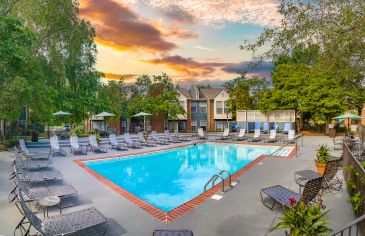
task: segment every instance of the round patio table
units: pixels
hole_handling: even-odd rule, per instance
[[[60,201],[61,201],[59,197],[57,196],[48,196],[39,200],[39,204],[43,209],[43,213],[44,217],[48,216],[48,208],[51,207],[58,205],[60,206]],[[61,206],[60,209],[60,214],[61,212]]]

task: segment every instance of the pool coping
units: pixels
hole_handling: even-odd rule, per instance
[[[163,147],[158,149],[142,151],[142,152],[124,154],[120,153],[113,155],[72,160],[78,165],[100,181],[148,213],[157,218],[161,221],[166,224],[173,221],[196,207],[222,189],[220,185],[216,185],[203,193],[175,208],[167,212],[165,212],[149,203],[134,195],[86,166],[83,162],[106,159],[123,158],[127,158],[133,156],[179,148],[189,146],[200,143],[211,142],[211,140],[206,140],[202,141],[196,141],[172,147]],[[273,157],[273,156],[262,154],[247,165],[242,168],[232,175],[232,180],[236,179],[267,157]],[[297,149],[294,145],[292,150],[288,156],[274,156],[276,158],[290,158],[294,157]],[[244,144],[246,143],[230,142],[216,142],[219,140],[213,142],[222,143],[239,144]],[[265,146],[278,146],[267,144],[263,145],[257,144],[252,145]],[[225,184],[228,184],[228,178],[225,179]]]

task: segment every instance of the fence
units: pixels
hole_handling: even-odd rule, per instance
[[[359,143],[352,140],[348,140],[344,142],[343,149],[344,178],[346,182],[348,191],[355,213],[357,217],[364,215],[365,211],[365,206],[364,201],[365,197],[365,170],[360,161],[365,159],[364,152],[363,143],[362,139]],[[357,222],[358,227],[361,234],[365,234],[365,220],[360,220],[362,221]]]

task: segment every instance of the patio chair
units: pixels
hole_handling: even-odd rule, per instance
[[[291,126],[290,123],[285,123],[284,126],[283,133],[287,133],[291,130]]]
[[[169,130],[165,130],[164,133],[164,137],[168,142],[173,143],[180,143],[183,142],[179,140],[174,137],[171,136]]]
[[[15,159],[11,164],[13,167],[16,163],[16,165],[23,169],[30,170],[35,170],[45,168],[47,168],[52,165],[52,162],[50,160],[34,159],[28,159],[30,158],[23,159],[21,153],[16,153],[15,155]]]
[[[198,138],[201,139],[208,139],[208,136],[204,133],[203,128],[198,128]]]
[[[236,141],[242,141],[247,139],[246,133],[246,129],[240,129],[238,136],[236,137]]]
[[[123,137],[124,137],[124,140],[128,147],[135,148],[143,148],[141,143],[140,142],[136,140],[132,140],[132,139],[129,133],[125,133]]]
[[[315,178],[307,181],[304,187],[303,194],[296,193],[280,185],[271,186],[260,190],[260,194],[262,202],[265,206],[272,210],[276,203],[280,203],[285,211],[285,207],[291,207],[289,198],[294,198],[298,203],[301,199],[305,204],[312,202],[319,193],[322,187],[323,177],[318,177],[320,178]],[[267,195],[273,202],[271,206],[266,203],[264,199],[263,194]]]
[[[95,152],[102,153],[106,153],[108,152],[108,148],[106,146],[102,146],[98,144],[96,139],[96,135],[90,135],[89,138],[90,149]]]
[[[48,152],[30,152],[26,146],[24,138],[19,140],[19,145],[21,153],[28,158],[35,159],[48,159],[50,157],[50,153]]]
[[[20,181],[31,183],[42,182],[54,181],[58,181],[62,182],[63,178],[63,176],[61,172],[57,170],[53,170],[33,171],[29,171],[22,169],[16,165],[14,167],[14,172],[9,176],[9,180],[14,179],[18,173]]]
[[[277,136],[277,131],[275,129],[271,129],[273,130],[270,130],[270,132],[269,136],[266,141],[268,143],[274,143],[278,141],[279,140]]]
[[[22,189],[20,189],[19,197],[19,201],[24,214],[22,218],[15,228],[14,232],[14,236],[18,229],[22,235],[28,235],[31,226],[41,234],[44,235],[78,235],[82,233],[86,235],[104,235],[107,229],[108,222],[105,216],[100,213],[97,209],[93,207],[85,209],[58,215],[41,219],[37,215],[31,211],[25,202],[23,196]]]
[[[289,130],[288,133],[288,138],[285,140],[283,141],[288,144],[292,144],[296,142],[295,137],[295,130]]]
[[[78,137],[76,136],[71,136],[70,139],[71,152],[75,155],[78,154],[82,154],[87,155],[87,147],[85,146],[80,146],[79,142],[78,141]]]
[[[230,138],[229,133],[229,128],[225,128],[223,133],[221,137],[220,135],[217,139],[222,140],[226,140]]]
[[[164,230],[156,230],[153,232],[153,236],[193,236],[193,232],[190,230],[171,230],[168,229]]]
[[[110,146],[111,144],[112,149],[119,150],[128,150],[128,147],[126,143],[119,143],[116,138],[116,135],[114,134],[109,134]]]
[[[138,140],[142,145],[150,147],[156,147],[157,145],[157,144],[154,140],[150,139],[148,139],[146,140],[144,136],[143,132],[138,132]]]
[[[158,144],[164,145],[168,145],[170,143],[167,140],[159,137],[158,136],[156,131],[152,131],[150,137],[150,139],[154,141]]]
[[[326,164],[325,169],[323,176],[323,191],[324,190],[328,189],[329,191],[333,190],[340,191],[342,188],[342,183],[336,176],[336,175],[338,171],[341,167],[342,158],[338,158],[338,159],[328,161]],[[299,185],[299,191],[300,193],[303,186],[304,186],[307,181],[317,178],[322,177],[320,174],[314,171],[310,170],[303,170],[299,171],[295,171],[294,175],[296,183]]]
[[[182,137],[178,131],[177,130],[174,134],[174,137],[178,140],[183,142],[187,142],[192,140],[186,137]]]
[[[58,137],[58,136],[55,135],[55,136],[50,137],[50,143],[51,149],[50,147],[50,152],[53,157],[56,155],[54,154],[59,154],[65,156],[66,156],[66,151],[64,149],[60,148]]]
[[[253,142],[258,142],[262,140],[261,136],[260,138],[261,132],[260,134],[260,129],[255,129],[254,134],[254,135],[251,140]]]

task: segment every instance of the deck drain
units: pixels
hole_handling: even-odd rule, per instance
[[[212,196],[211,195],[211,199],[218,200],[222,199],[223,197],[223,196],[215,194]]]

